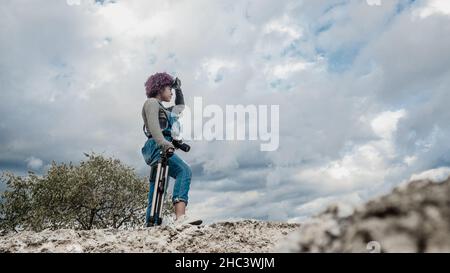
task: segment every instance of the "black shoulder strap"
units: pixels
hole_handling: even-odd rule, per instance
[[[166,117],[167,122],[169,122],[169,118],[167,112],[166,113],[167,110],[162,104],[159,100],[158,102],[160,105],[161,106],[160,111],[162,107],[162,109]]]

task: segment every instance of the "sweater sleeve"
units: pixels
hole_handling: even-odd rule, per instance
[[[173,148],[173,144],[165,139],[162,133],[159,122],[159,109],[160,107],[157,99],[153,98],[149,98],[144,105],[144,110],[147,122],[147,127],[150,133],[159,147],[165,151],[169,147]]]

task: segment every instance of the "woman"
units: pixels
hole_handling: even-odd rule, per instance
[[[157,73],[149,77],[145,84],[147,99],[143,105],[142,114],[144,122],[144,131],[148,138],[142,150],[145,162],[151,166],[158,163],[161,149],[165,152],[169,149],[174,149],[171,135],[172,123],[184,108],[184,98],[180,87],[181,83],[179,79],[174,80],[171,75],[165,73]],[[190,166],[175,153],[168,159],[169,171],[169,176],[176,179],[174,186],[172,201],[174,205],[176,217],[175,224],[186,224],[199,225],[203,221],[199,219],[194,219],[185,215],[185,208],[188,203],[188,195],[192,174]],[[149,223],[150,213],[155,182],[150,177],[150,189],[148,197],[148,204],[146,216],[146,227]],[[170,102],[172,95],[172,87],[174,87],[176,93],[175,106],[166,108],[160,103],[163,101]]]

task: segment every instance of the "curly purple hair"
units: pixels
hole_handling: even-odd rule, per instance
[[[171,76],[165,72],[161,72],[163,73],[156,73],[150,76],[148,79],[145,84],[146,94],[148,98],[154,97],[158,95],[159,91],[163,89],[166,86],[171,86],[174,80],[172,76]]]

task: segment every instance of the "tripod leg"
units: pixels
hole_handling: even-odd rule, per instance
[[[157,211],[158,218],[157,216],[157,225],[160,225],[162,222],[162,212],[166,195],[166,193],[168,182],[168,171],[169,167],[167,163],[162,166],[160,174],[161,178],[161,182],[160,182],[158,190],[160,193],[158,197],[159,198],[158,202]]]
[[[160,180],[161,168],[161,163],[158,163],[157,168],[156,174],[155,181],[153,196],[152,200],[153,200],[150,213],[150,217],[149,224],[150,226],[154,226],[156,222],[156,217],[159,217],[156,215],[155,214],[158,201],[158,195],[161,179]]]

